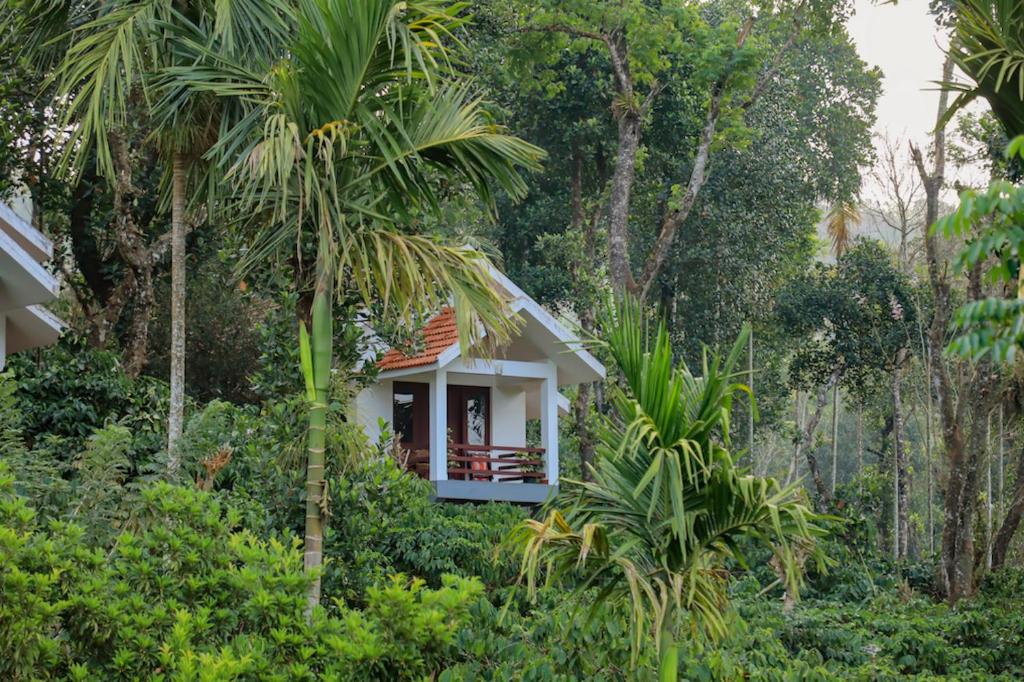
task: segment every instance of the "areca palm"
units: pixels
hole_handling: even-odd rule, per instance
[[[592,481],[579,483],[561,497],[564,509],[552,509],[544,520],[527,520],[515,534],[522,546],[522,571],[533,593],[538,575],[547,570],[549,578],[574,577],[579,593],[597,588],[599,600],[620,599],[630,602],[636,650],[648,630],[654,634],[660,651],[660,679],[675,680],[678,661],[676,631],[684,613],[712,636],[723,634],[728,560],[744,563],[739,543],[748,538],[770,544],[785,570],[788,589],[796,589],[799,579],[799,557],[823,531],[796,487],[783,488],[775,480],[746,475],[736,467],[729,451],[729,417],[734,396],[746,388],[734,382],[736,364],[746,345],[743,334],[726,358],[706,357],[701,378],[674,362],[665,323],[652,329],[638,303],[625,299],[601,326],[608,331],[607,348],[621,371],[625,387],[613,387],[615,414],[604,422],[599,434],[599,451]]]
[[[376,303],[404,319],[437,309],[454,297],[460,336],[466,344],[480,339],[483,330],[490,341],[501,341],[511,328],[504,301],[493,285],[484,255],[409,231],[409,217],[440,206],[442,180],[472,189],[490,206],[495,186],[518,198],[526,191],[519,170],[536,167],[543,152],[490,123],[480,100],[455,79],[449,63],[457,42],[452,32],[463,23],[460,5],[432,1],[363,0],[357,3],[299,0],[295,33],[280,60],[271,55],[258,69],[239,64],[210,49],[194,66],[177,69],[173,75],[182,89],[228,97],[245,97],[249,113],[212,150],[240,191],[240,211],[264,223],[247,259],[253,264],[285,249],[309,245],[316,255],[310,335],[301,330],[301,349],[310,405],[307,455],[305,565],[312,572],[321,565],[327,394],[332,362],[332,292],[356,292],[366,304]],[[310,591],[310,609],[319,602],[319,579]]]
[[[67,158],[81,167],[94,154],[99,171],[115,183],[117,173],[131,172],[124,157],[115,170],[115,160],[124,144],[122,135],[138,102],[153,125],[152,134],[156,139],[166,168],[168,197],[171,214],[171,396],[168,423],[168,447],[172,471],[176,468],[175,442],[182,432],[184,403],[186,226],[189,191],[203,189],[200,179],[205,169],[198,163],[223,129],[230,126],[239,107],[226,98],[196,97],[192,92],[166,87],[170,73],[195,63],[197,50],[212,49],[241,65],[265,58],[283,43],[289,28],[289,5],[277,0],[195,0],[183,3],[167,0],[116,0],[89,6],[89,20],[78,21],[68,33],[69,47],[55,75],[67,104],[63,115],[71,130]],[[81,15],[82,3],[65,3],[68,11],[60,11],[59,3],[31,3],[30,8],[39,24],[51,24],[56,18]],[[217,184],[211,177],[205,188],[215,189]]]

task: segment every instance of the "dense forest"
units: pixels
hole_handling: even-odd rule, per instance
[[[1024,6],[1012,0],[931,0],[929,18],[945,59],[934,75],[937,107],[908,139],[876,134],[876,109],[887,75],[861,58],[849,32],[850,0],[515,0],[456,3],[440,0],[9,0],[0,5],[0,197],[54,245],[47,267],[60,286],[48,308],[65,323],[56,344],[10,353],[0,374],[0,679],[335,680],[1011,680],[1024,678],[1024,380],[1015,363],[1024,339],[1024,160]],[[503,354],[522,325],[491,276],[493,265],[566,326],[607,369],[606,379],[565,387],[566,413],[557,423],[559,492],[542,505],[440,501],[389,424],[371,439],[353,416],[358,393],[379,380],[382,348],[423,353],[425,324],[449,305],[463,354]],[[11,300],[0,270],[0,325]],[[548,427],[528,422],[525,451]]]

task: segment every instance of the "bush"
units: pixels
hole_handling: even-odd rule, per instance
[[[7,679],[111,679],[115,678],[238,679],[414,680],[432,676],[451,658],[456,634],[483,589],[479,581],[444,575],[437,589],[427,589],[421,581],[397,576],[367,591],[365,611],[356,611],[339,602],[327,610],[318,609],[309,623],[303,615],[309,578],[303,571],[298,539],[288,536],[263,540],[239,525],[239,515],[202,492],[161,483],[142,491],[139,528],[121,535],[109,556],[99,548],[84,548],[78,526],[56,523],[43,530],[32,511],[16,493],[8,467],[0,461],[0,593],[0,677]]]
[[[68,459],[80,450],[86,439],[96,430],[114,421],[132,432],[134,460],[141,461],[165,448],[166,420],[169,392],[165,382],[151,378],[129,379],[122,370],[119,357],[115,352],[90,348],[84,341],[67,334],[56,345],[31,353],[21,353],[10,357],[10,372],[17,381],[16,395],[23,418],[24,435],[31,446],[45,438],[60,438],[67,441],[65,452]]]
[[[443,574],[477,576],[492,588],[513,583],[518,566],[514,558],[497,550],[515,524],[525,516],[525,509],[502,503],[463,505],[431,501],[430,483],[403,470],[388,457],[375,457],[330,482],[330,515],[325,536],[325,554],[328,558],[324,579],[324,592],[358,602],[362,593],[383,575],[399,572],[424,578],[429,585],[438,585]]]

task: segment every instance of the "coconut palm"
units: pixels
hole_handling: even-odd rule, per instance
[[[775,480],[747,475],[737,468],[729,451],[729,420],[734,395],[747,389],[734,381],[737,362],[744,349],[745,331],[726,358],[705,355],[702,377],[696,377],[683,365],[674,364],[667,328],[662,321],[653,331],[638,302],[625,300],[608,316],[602,328],[608,331],[607,348],[619,368],[624,384],[612,387],[614,414],[600,428],[598,455],[592,481],[573,484],[543,520],[526,520],[514,536],[522,545],[522,574],[533,594],[539,573],[546,571],[549,578],[575,578],[578,595],[595,590],[598,600],[625,600],[631,607],[635,650],[639,650],[646,632],[653,634],[660,651],[660,680],[675,680],[678,663],[677,630],[685,614],[709,635],[720,636],[725,629],[727,562],[744,563],[739,544],[749,538],[771,545],[791,591],[798,587],[800,558],[823,531],[797,487],[782,488]]]
[[[204,169],[199,162],[220,131],[231,124],[234,107],[227,98],[193,97],[186,91],[163,92],[168,72],[194,63],[197,44],[216,50],[237,63],[248,63],[258,56],[261,60],[280,47],[289,31],[289,4],[275,0],[196,0],[185,4],[163,0],[114,0],[91,7],[95,13],[83,22],[79,3],[30,3],[35,20],[44,26],[73,15],[78,17],[69,33],[67,53],[54,75],[66,104],[63,116],[70,129],[67,159],[81,166],[94,156],[98,170],[116,183],[115,157],[124,146],[123,135],[141,105],[162,154],[167,177],[163,185],[171,212],[171,332],[170,411],[168,421],[169,466],[173,473],[178,463],[174,445],[182,431],[184,406],[186,234],[189,196],[217,187],[216,181],[200,182]]]
[[[310,331],[300,330],[300,347],[310,404],[306,488],[305,567],[316,574],[321,563],[327,399],[333,352],[332,294],[354,295],[409,320],[454,301],[460,336],[466,345],[484,338],[499,343],[511,330],[505,302],[492,284],[487,258],[475,251],[415,233],[409,220],[422,211],[439,209],[445,186],[451,191],[472,190],[491,207],[497,186],[516,198],[526,192],[520,169],[537,167],[542,151],[506,133],[488,119],[482,102],[457,80],[450,61],[459,44],[452,33],[463,23],[460,5],[428,0],[421,2],[299,0],[296,11],[296,29],[280,60],[272,52],[260,66],[237,63],[210,49],[193,66],[176,69],[174,77],[182,89],[248,101],[249,111],[211,150],[240,191],[238,215],[252,215],[262,226],[247,258],[249,265],[290,249],[316,253]],[[319,578],[310,590],[310,609],[319,602]]]

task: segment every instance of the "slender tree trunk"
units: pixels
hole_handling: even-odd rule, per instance
[[[801,453],[803,426],[804,422],[803,416],[804,410],[801,390],[797,389],[795,392],[794,401],[795,410],[794,419],[796,434],[796,442],[788,471],[784,483],[787,486],[791,484],[796,477]]]
[[[320,601],[321,583],[319,572],[323,557],[323,519],[327,414],[329,385],[332,360],[333,328],[331,300],[331,279],[330,266],[326,261],[327,247],[322,238],[318,260],[317,284],[312,307],[312,332],[310,336],[311,366],[312,376],[307,378],[307,383],[311,381],[313,389],[313,399],[309,407],[309,422],[307,456],[304,567],[306,572],[316,574],[307,594],[307,619]]]
[[[931,366],[932,361],[930,344],[925,341],[926,349],[925,353],[926,359],[925,384],[926,406],[925,429],[925,459],[927,470],[927,518],[929,554],[934,555],[935,548],[934,517],[934,476],[932,452],[932,441],[933,411],[931,379],[932,375]]]
[[[755,394],[754,375],[754,335],[752,325],[748,337],[748,384],[751,394],[748,410],[748,456],[750,460],[752,469],[756,471],[754,449],[754,406],[755,402],[754,398]]]
[[[839,387],[837,385],[833,387],[832,404],[833,411],[832,415],[831,462],[832,467],[830,492],[834,498],[837,482],[838,458],[838,436],[839,414],[840,401],[839,394]]]
[[[1018,447],[1014,478],[1014,487],[1012,497],[994,540],[992,550],[992,570],[999,570],[1005,563],[1010,545],[1024,515],[1024,447]]]
[[[175,447],[182,433],[184,417],[185,349],[186,223],[185,219],[186,203],[187,162],[183,153],[177,152],[173,156],[172,175],[172,198],[171,202],[172,218],[171,259],[171,338],[170,361],[170,410],[168,424],[168,438],[169,468],[172,473],[176,472],[180,464],[180,459]]]
[[[999,407],[998,430],[999,430],[998,441],[998,478],[997,501],[999,518],[1003,517],[1005,496],[1004,492],[1005,476],[1005,452],[1004,417],[1004,405],[1001,400]]]
[[[828,488],[822,478],[818,464],[811,445],[813,435],[820,421],[827,403],[829,392],[838,382],[838,369],[821,388],[817,395],[814,411],[809,419],[804,425],[797,444],[797,452],[803,449],[816,492],[816,505],[819,511],[825,511],[832,498]]]
[[[621,114],[618,121],[618,147],[615,166],[610,189],[608,242],[609,252],[609,273],[613,289],[619,297],[635,288],[629,257],[628,232],[628,224],[631,190],[635,177],[635,163],[640,141],[642,119],[638,112],[626,111]]]
[[[862,408],[858,407],[856,422],[856,464],[857,468],[858,490],[859,494],[863,492],[863,482],[861,478],[863,474],[863,413]]]
[[[909,505],[910,491],[907,455],[904,440],[904,422],[902,392],[902,369],[906,354],[906,349],[900,349],[897,354],[893,375],[893,419],[895,493],[896,519],[897,559],[907,559],[910,539],[909,524]]]
[[[986,439],[984,451],[986,475],[986,495],[985,499],[986,507],[985,563],[986,569],[991,569],[992,561],[993,519],[993,490],[991,444],[991,414],[986,415]]]
[[[978,442],[982,431],[977,425],[965,434],[963,420],[969,404],[975,414],[982,414],[979,403],[988,399],[984,394],[985,380],[973,380],[958,401],[946,363],[936,357],[932,363],[932,380],[937,397],[948,471],[941,549],[940,579],[948,602],[954,604],[973,591],[974,548],[973,543],[973,518],[977,481]],[[939,124],[948,109],[948,92],[943,89],[940,93],[933,144],[934,162],[930,172],[926,169],[924,156],[918,147],[911,145],[911,153],[926,193],[924,232],[928,277],[934,303],[934,311],[928,339],[933,352],[944,347],[953,304],[947,263],[939,250],[936,236],[929,229],[938,217],[945,167],[945,134],[943,126]],[[943,69],[943,81],[950,81],[953,70],[953,60],[947,56]],[[976,371],[985,375],[989,370],[983,363]]]

